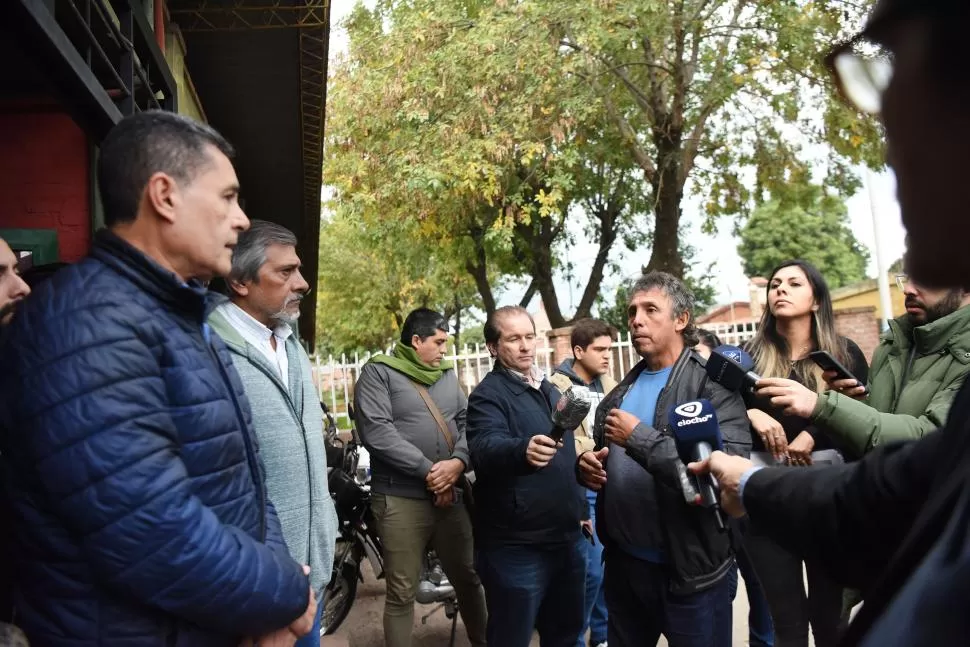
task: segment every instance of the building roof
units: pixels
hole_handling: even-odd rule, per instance
[[[736,309],[744,308],[750,312],[751,303],[745,301],[736,301],[732,303],[717,305],[702,315],[697,317],[696,324],[701,325],[725,314],[729,313],[732,307]]]
[[[879,290],[877,279],[868,279],[866,280],[851,284],[832,290],[831,297],[833,301],[837,301],[859,295],[867,292]]]

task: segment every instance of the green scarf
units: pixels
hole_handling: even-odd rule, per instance
[[[372,362],[384,364],[404,374],[419,383],[430,386],[440,379],[444,372],[454,367],[450,361],[442,360],[441,364],[436,368],[422,362],[413,348],[398,342],[390,355],[380,354],[371,357],[368,363]]]

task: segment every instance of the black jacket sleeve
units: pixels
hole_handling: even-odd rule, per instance
[[[744,504],[753,524],[784,546],[818,562],[842,585],[864,590],[880,575],[910,529],[931,488],[944,434],[936,432],[916,442],[888,445],[872,453],[859,462],[840,466],[805,468],[767,468],[757,471],[749,478],[744,491]]]

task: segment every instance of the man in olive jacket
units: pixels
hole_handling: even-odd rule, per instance
[[[961,290],[929,290],[900,275],[898,282],[906,297],[907,314],[892,321],[873,357],[867,399],[861,400],[863,388],[850,379],[830,382],[831,390],[819,396],[811,414],[816,426],[842,442],[846,450],[858,457],[888,442],[917,439],[944,426],[953,399],[970,372],[970,307],[970,295]]]

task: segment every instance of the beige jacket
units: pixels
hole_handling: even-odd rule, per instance
[[[592,430],[588,428],[588,419],[584,419],[583,423],[575,431],[574,436],[577,456],[585,451],[592,451],[594,448],[594,441],[592,437]],[[548,379],[560,392],[564,392],[575,383],[568,375],[557,371]],[[599,379],[603,389],[604,396],[610,393],[617,384],[616,380],[610,374],[603,374]]]

